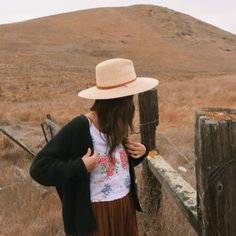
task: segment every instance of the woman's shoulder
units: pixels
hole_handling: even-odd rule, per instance
[[[57,138],[62,137],[64,138],[62,139],[72,139],[70,138],[75,135],[72,134],[77,134],[83,132],[83,133],[87,131],[89,126],[88,121],[84,115],[79,115],[77,116],[72,118],[63,126],[62,127],[58,132],[55,137]]]
[[[88,125],[89,125],[88,120],[83,113],[79,115],[72,118],[71,119],[64,127],[65,128],[73,130],[80,128],[78,129],[86,129]]]

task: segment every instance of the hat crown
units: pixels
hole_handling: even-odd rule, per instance
[[[136,75],[133,63],[132,61],[128,59],[116,58],[114,59],[110,59],[97,64],[96,69],[96,81],[97,87],[104,88],[115,87],[123,84],[128,83],[136,79]]]

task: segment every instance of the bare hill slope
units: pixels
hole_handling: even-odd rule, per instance
[[[123,57],[130,58],[135,62],[138,72],[143,75],[155,76],[160,75],[186,75],[204,73],[216,74],[236,72],[236,36],[186,15],[161,7],[149,5],[136,5],[129,7],[105,8],[92,9],[46,17],[19,23],[0,26],[0,50],[1,54],[0,63],[1,70],[0,79],[8,77],[52,77],[56,76],[89,77],[94,74],[94,65],[105,59],[115,57]]]

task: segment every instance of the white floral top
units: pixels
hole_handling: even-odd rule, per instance
[[[130,177],[128,159],[127,154],[122,144],[117,147],[112,156],[112,160],[107,156],[108,150],[107,143],[106,143],[104,134],[99,131],[90,120],[90,132],[93,140],[94,150],[100,153],[99,158],[100,158],[96,167],[91,171],[90,176],[90,183],[91,201],[94,202],[109,201],[121,198],[125,196],[129,192],[130,186]]]

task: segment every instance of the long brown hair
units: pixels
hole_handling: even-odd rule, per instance
[[[111,157],[113,152],[119,144],[123,143],[124,144],[127,140],[128,135],[129,131],[133,131],[133,120],[135,109],[133,99],[133,95],[119,98],[112,99],[96,100],[90,109],[91,111],[95,111],[97,113],[98,121],[99,128],[101,132],[105,134],[106,139],[108,143],[109,149],[108,156]]]

